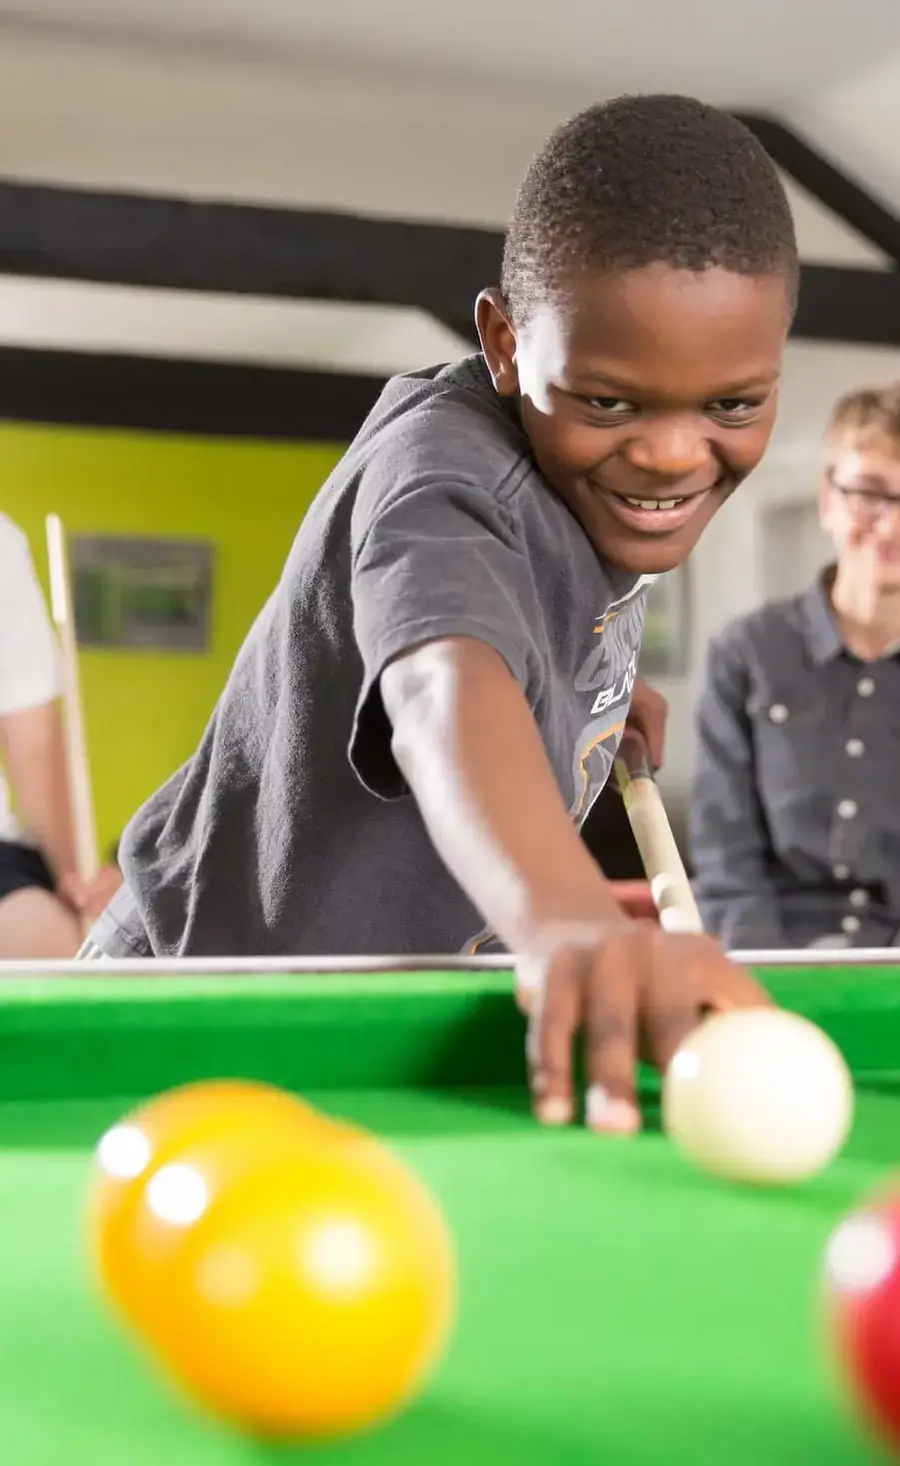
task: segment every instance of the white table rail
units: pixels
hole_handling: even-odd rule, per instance
[[[74,962],[46,961],[0,962],[0,983],[5,978],[36,976],[96,977],[117,975],[152,976],[304,975],[353,974],[396,972],[509,971],[515,960],[506,954],[474,957],[441,954],[373,957],[276,957],[254,958],[205,957],[141,960],[134,959]],[[733,961],[756,968],[776,967],[787,968],[875,967],[900,968],[900,949],[895,948],[826,950],[770,949],[729,953]]]

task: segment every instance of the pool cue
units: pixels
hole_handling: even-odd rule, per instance
[[[60,642],[67,769],[75,842],[76,873],[84,881],[90,881],[97,873],[100,866],[92,787],[85,732],[83,703],[79,675],[77,642],[65,532],[59,516],[52,514],[46,517],[46,534],[51,594],[51,611]]]
[[[699,910],[678,849],[652,768],[645,740],[636,730],[626,729],[614,765],[615,776],[663,929],[675,933],[700,933],[703,929]]]

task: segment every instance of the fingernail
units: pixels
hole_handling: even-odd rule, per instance
[[[573,1116],[572,1103],[563,1097],[551,1096],[540,1101],[536,1108],[537,1117],[542,1124],[553,1126],[562,1126],[571,1123]]]
[[[611,1097],[601,1086],[592,1086],[588,1091],[586,1099],[586,1115],[588,1126],[592,1129],[608,1134],[631,1135],[637,1132],[641,1125],[640,1114],[634,1105],[625,1099]]]

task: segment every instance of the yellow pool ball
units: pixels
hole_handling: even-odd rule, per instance
[[[219,1159],[232,1176],[267,1159],[286,1153],[295,1144],[350,1134],[295,1096],[275,1087],[251,1081],[218,1080],[191,1084],[166,1092],[125,1116],[104,1135],[97,1146],[87,1205],[87,1237],[93,1268],[116,1309],[141,1331],[150,1328],[162,1305],[160,1296],[161,1272],[176,1238],[147,1233],[145,1204],[148,1188],[164,1186],[174,1167],[219,1141],[226,1142]]]
[[[182,1389],[215,1413],[262,1437],[301,1440],[341,1436],[379,1423],[402,1408],[421,1385],[439,1355],[453,1316],[455,1267],[452,1243],[439,1207],[415,1176],[376,1145],[311,1145],[215,1184],[208,1169],[185,1170],[147,1200],[160,1226],[179,1227],[183,1238],[173,1257],[167,1291],[172,1307],[154,1331],[159,1354]]]

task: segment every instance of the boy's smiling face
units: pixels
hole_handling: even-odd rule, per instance
[[[500,395],[519,397],[523,425],[542,473],[576,516],[599,553],[618,566],[640,573],[661,573],[683,562],[717,509],[760,460],[774,426],[781,362],[790,322],[790,291],[783,275],[746,276],[713,267],[698,273],[657,265],[617,274],[585,274],[539,306],[518,329],[510,323],[499,291],[484,292],[478,301],[478,324],[487,364]]]

